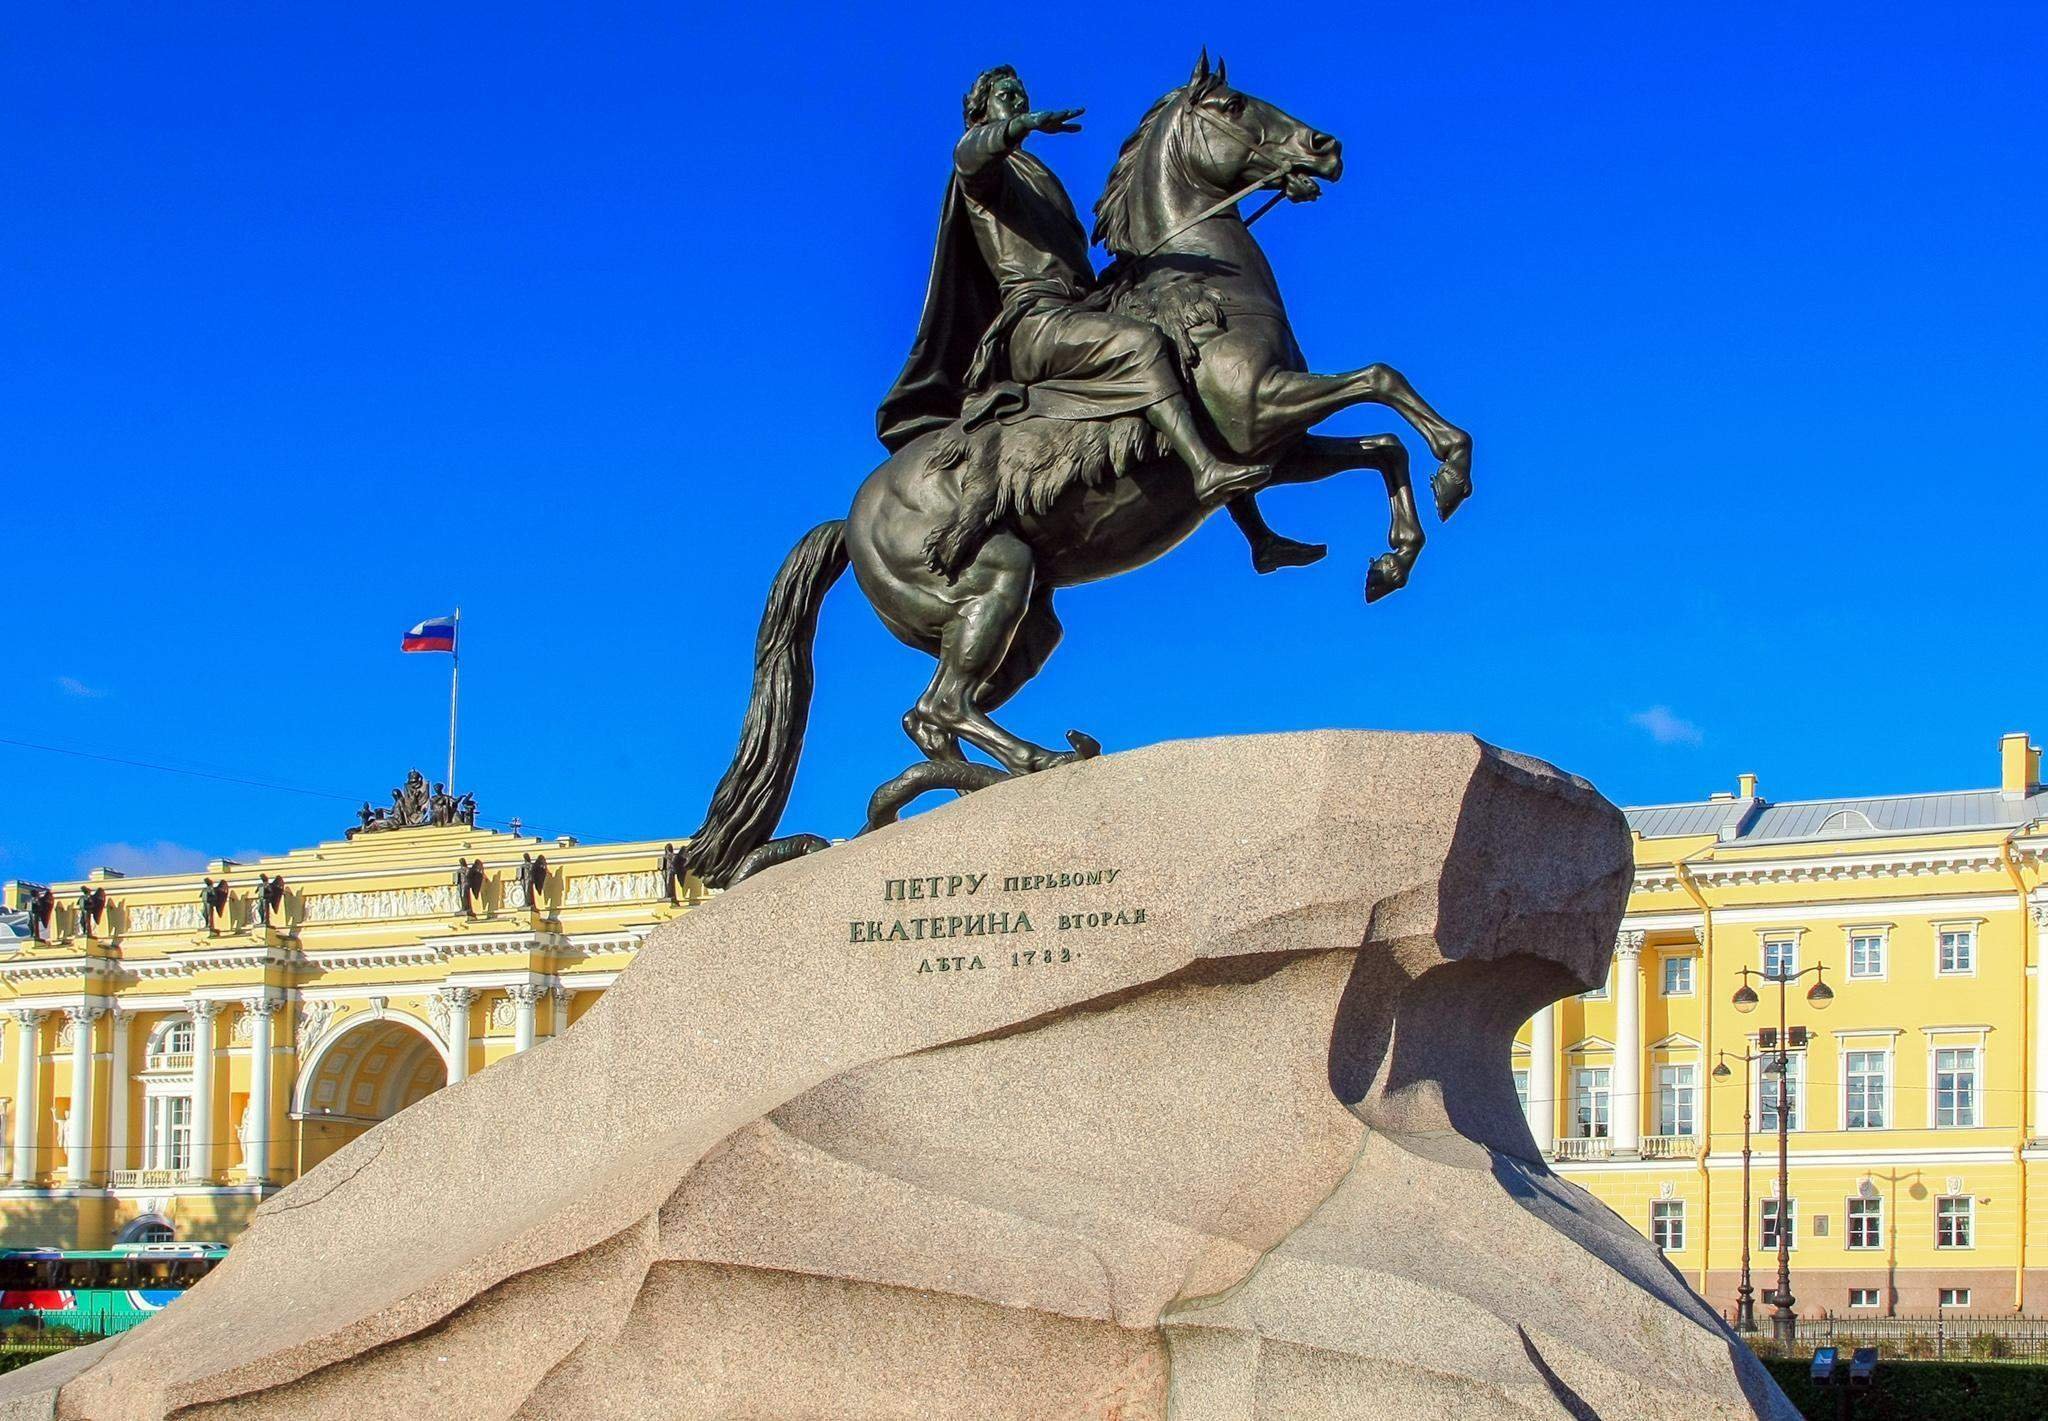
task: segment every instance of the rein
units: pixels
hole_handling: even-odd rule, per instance
[[[1238,190],[1212,204],[1168,232],[1134,259],[1141,262],[1155,255],[1174,239],[1268,185],[1282,181],[1302,166],[1299,162],[1276,155],[1264,139],[1256,137],[1197,104],[1191,104],[1189,111],[1244,145],[1251,156],[1270,166],[1272,171],[1253,180]],[[1286,194],[1283,188],[1243,223],[1248,228],[1278,204]]]

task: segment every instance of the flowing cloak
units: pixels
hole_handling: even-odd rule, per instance
[[[966,374],[974,362],[978,346],[1001,312],[1002,301],[996,278],[980,256],[957,170],[948,181],[920,324],[903,369],[877,412],[877,433],[884,446],[893,452],[927,431],[945,426],[960,414],[966,397]]]
[[[920,435],[963,417],[969,428],[990,417],[1007,421],[1029,413],[1070,420],[1102,418],[1135,411],[1180,392],[1179,379],[1162,336],[1146,323],[1103,311],[1089,300],[1095,278],[1086,235],[1063,187],[1042,161],[1003,139],[1001,123],[972,128],[961,141],[946,193],[920,327],[902,372],[877,412],[877,435],[892,453]]]

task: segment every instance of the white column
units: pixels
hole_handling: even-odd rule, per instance
[[[110,1064],[108,1134],[108,1182],[111,1187],[114,1172],[128,1170],[129,1093],[128,1036],[133,1014],[115,1007],[110,1010]]]
[[[107,1010],[103,1004],[89,1003],[64,1009],[73,1033],[71,1057],[71,1104],[66,1143],[66,1183],[74,1188],[89,1185],[93,1174],[91,1156],[92,1141],[93,1063],[94,1022]]]
[[[187,1004],[193,1023],[194,1049],[193,1053],[192,1146],[188,1178],[199,1183],[214,1183],[214,1131],[213,1092],[215,1065],[214,1019],[222,1004],[212,1000],[193,1000]]]
[[[34,1185],[36,1178],[36,1125],[38,1117],[35,1068],[39,1049],[39,1030],[46,1013],[39,1010],[19,1010],[12,1013],[16,1022],[17,1071],[16,1078],[12,1181],[16,1186]]]
[[[1537,1147],[1547,1155],[1555,1150],[1558,1109],[1556,1022],[1556,1007],[1554,1003],[1546,1006],[1533,1017],[1530,1024],[1530,1064],[1528,1088],[1530,1125]]]
[[[539,999],[545,989],[532,983],[510,986],[506,993],[515,1005],[515,1052],[524,1052],[533,1046],[536,1033],[536,1010]]]
[[[272,1056],[273,1040],[272,1019],[282,1002],[260,995],[243,1001],[242,1008],[250,1017],[250,1082],[249,1127],[244,1160],[245,1175],[250,1182],[261,1183],[268,1180],[270,1136],[272,1125]]]
[[[470,1009],[476,993],[471,989],[464,987],[442,987],[439,993],[448,1006],[448,1032],[450,1059],[448,1078],[450,1085],[467,1078],[470,1049]]]
[[[551,1036],[558,1038],[565,1033],[569,1026],[571,1000],[574,994],[573,988],[558,983],[552,988],[553,1006],[553,1015],[551,1027]]]
[[[1619,1156],[1632,1156],[1640,1153],[1643,1062],[1640,955],[1645,934],[1626,931],[1618,936],[1616,947],[1616,1033],[1610,1126],[1613,1152]]]
[[[2034,1136],[2048,1138],[2048,902],[2036,902],[2030,907],[2036,934],[2036,959],[2033,1056]]]

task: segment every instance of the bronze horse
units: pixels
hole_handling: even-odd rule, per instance
[[[811,649],[823,595],[851,561],[858,584],[892,633],[940,662],[931,683],[903,720],[928,762],[898,776],[895,801],[871,806],[870,828],[924,788],[975,789],[1000,773],[965,761],[961,740],[988,754],[1009,774],[1031,773],[1095,752],[1094,742],[1070,731],[1073,750],[1056,751],[1019,739],[990,717],[1044,666],[1063,634],[1052,605],[1055,589],[1112,577],[1163,557],[1215,510],[1197,500],[1187,470],[1171,458],[1143,458],[1119,476],[1071,480],[1037,506],[1020,503],[954,573],[934,568],[930,548],[963,507],[963,466],[929,458],[938,430],[907,443],[865,479],[847,517],[818,525],[796,545],[773,581],[757,638],[754,685],[739,748],[691,842],[691,866],[708,885],[723,886],[775,859],[822,845],[814,836],[772,840],[796,774],[812,690]],[[1308,431],[1331,414],[1362,402],[1386,405],[1410,423],[1441,462],[1431,482],[1439,516],[1447,518],[1470,492],[1470,437],[1437,414],[1395,369],[1379,364],[1332,376],[1308,371],[1269,265],[1229,196],[1266,177],[1299,198],[1342,173],[1339,142],[1229,84],[1222,64],[1211,71],[1205,54],[1188,83],[1161,97],[1123,148],[1097,207],[1096,237],[1117,259],[1103,278],[1110,301],[1133,314],[1199,311],[1199,325],[1170,331],[1188,353],[1192,389],[1222,442],[1237,458],[1274,462],[1271,484],[1315,482],[1352,469],[1374,469],[1384,480],[1391,507],[1390,551],[1375,559],[1366,582],[1368,601],[1404,585],[1423,542],[1403,446],[1396,436],[1322,437]]]

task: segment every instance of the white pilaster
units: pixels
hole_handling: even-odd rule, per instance
[[[16,1048],[17,1060],[12,1181],[17,1186],[33,1185],[36,1179],[36,1126],[39,1112],[36,1091],[36,1063],[39,1052],[40,1026],[47,1013],[39,1010],[18,1010],[12,1013],[16,1023]]]
[[[103,1004],[89,1003],[63,1009],[72,1029],[71,1074],[71,1102],[66,1141],[66,1183],[76,1188],[91,1182],[93,1078],[93,1025],[106,1009]]]
[[[514,1004],[515,1020],[515,1052],[524,1052],[533,1046],[536,1035],[536,1012],[538,1001],[546,988],[531,983],[514,985],[507,989],[507,995]]]
[[[1528,1111],[1532,1134],[1539,1149],[1547,1155],[1555,1150],[1558,1109],[1556,1021],[1555,1003],[1546,1006],[1533,1017],[1530,1024],[1530,1064],[1528,1090]]]
[[[268,1180],[270,1136],[272,1124],[272,1087],[273,1017],[282,1005],[280,1001],[261,995],[242,1002],[243,1010],[250,1016],[250,1093],[248,1134],[244,1152],[244,1171],[249,1182],[260,1183]]]
[[[2030,905],[2036,936],[2036,956],[2033,1055],[2034,1136],[2048,1138],[2048,902],[2037,902]]]
[[[1643,1051],[1640,956],[1644,938],[1643,932],[1626,932],[1618,935],[1616,947],[1616,1032],[1611,1113],[1612,1151],[1620,1157],[1640,1154],[1642,1103]]]
[[[130,1094],[128,1040],[133,1014],[114,1007],[110,1012],[110,1064],[107,1166],[111,1185],[113,1172],[128,1170],[129,1098]]]
[[[559,1038],[569,1027],[571,1000],[574,994],[573,988],[558,983],[552,988],[553,1008],[551,1036]]]
[[[214,1129],[213,1092],[215,1068],[215,1044],[214,1019],[222,1009],[219,1001],[195,999],[187,1004],[193,1023],[194,1048],[193,1052],[192,1141],[188,1179],[202,1183],[214,1183]]]
[[[439,994],[447,1004],[448,1014],[447,1034],[450,1053],[448,1080],[450,1085],[467,1078],[470,1050],[470,1009],[475,997],[474,989],[451,986],[441,988]]]

